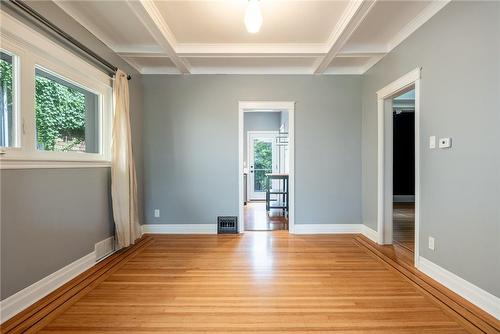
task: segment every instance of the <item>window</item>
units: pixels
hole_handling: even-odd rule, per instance
[[[36,123],[36,145],[38,150],[63,152],[68,151],[94,153],[99,153],[99,95],[89,91],[41,69],[37,68],[35,76]]]
[[[14,57],[8,53],[0,52],[0,147],[10,147],[15,146],[15,115],[13,106],[14,104],[14,84],[15,80],[14,65]]]
[[[103,72],[77,55],[0,10],[0,37],[2,41],[0,63],[0,169],[31,168],[99,167],[110,166],[111,154],[112,100],[112,81],[108,74]]]

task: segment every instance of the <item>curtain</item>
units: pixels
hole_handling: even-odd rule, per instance
[[[118,248],[126,247],[134,243],[140,236],[140,228],[138,216],[137,195],[137,184],[135,166],[132,152],[130,119],[129,106],[129,92],[127,75],[119,69],[116,74],[113,90],[114,100],[115,105],[114,112],[112,139],[112,151],[111,184],[113,214],[116,230]]]

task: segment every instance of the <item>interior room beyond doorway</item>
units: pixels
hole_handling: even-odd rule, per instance
[[[289,157],[288,150],[288,111],[254,111],[244,113],[244,159],[243,163],[244,169],[244,226],[245,230],[269,231],[274,230],[288,230],[288,225],[289,197],[288,190]]]

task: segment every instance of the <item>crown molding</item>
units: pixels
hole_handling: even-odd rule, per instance
[[[452,0],[444,0],[440,1],[433,1],[428,5],[415,17],[396,34],[390,41],[387,46],[388,53],[392,50],[407,38],[449,3]]]

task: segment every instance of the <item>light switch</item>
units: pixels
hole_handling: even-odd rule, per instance
[[[436,147],[436,136],[430,136],[429,139],[429,148],[431,149],[435,149]]]
[[[431,250],[435,250],[435,240],[434,238],[429,236],[428,243],[428,248]]]
[[[451,148],[452,143],[451,138],[447,137],[449,138],[440,138],[439,141],[439,147],[440,149]]]

